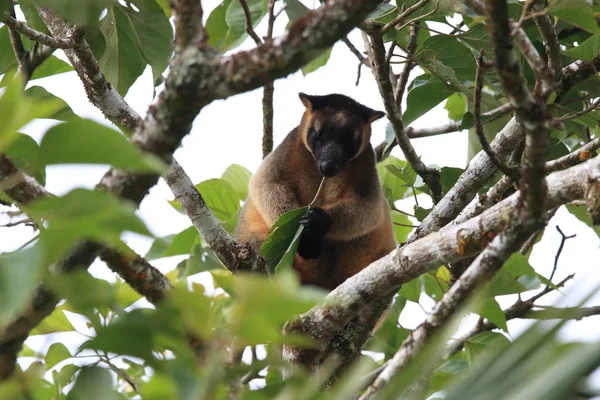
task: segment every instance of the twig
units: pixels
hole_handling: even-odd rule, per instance
[[[426,5],[430,0],[420,0],[412,6],[407,8],[403,11],[393,20],[382,27],[380,31],[382,34],[395,27],[400,24],[402,24],[407,17],[415,11],[420,8]]]
[[[558,37],[551,17],[547,15],[542,15],[534,17],[534,21],[544,42],[546,55],[548,60],[548,65],[552,74],[553,81],[552,88],[556,88],[560,83],[562,64],[562,52],[560,46],[560,42]],[[546,0],[533,0],[533,11],[545,11]]]
[[[263,112],[263,126],[262,149],[262,154],[264,159],[272,150],[273,146],[274,116],[273,98],[274,94],[274,82],[272,81],[265,84],[263,90],[262,106]],[[276,18],[274,14],[274,6],[275,0],[269,0],[268,9],[268,21],[267,34],[264,41],[268,41],[272,40],[274,22]],[[240,0],[241,2],[246,3],[246,0]],[[247,17],[249,20],[250,16],[248,13]],[[255,41],[257,45],[261,43]]]
[[[490,146],[485,136],[484,129],[481,117],[481,102],[483,82],[484,73],[484,69],[488,66],[484,60],[484,51],[481,49],[477,62],[477,66],[474,93],[474,115],[475,131],[483,150],[488,156],[495,167],[515,181],[520,180],[520,174],[517,168],[506,164],[499,159]]]
[[[368,57],[364,56],[352,43],[347,37],[340,39],[357,58],[359,61],[361,65],[366,65],[364,66],[370,67],[370,63]]]
[[[28,58],[29,56],[23,45],[23,43],[19,34],[15,29],[9,29],[9,35],[12,47],[16,58],[18,63],[18,69],[26,78],[27,81],[31,74],[29,71]],[[10,16],[7,16],[7,18],[15,19],[16,17],[14,6],[11,6],[10,12]]]
[[[385,62],[385,50],[381,35],[374,34],[373,36],[365,37],[365,44],[368,50],[373,72],[377,82],[380,93],[382,97],[388,118],[394,130],[397,142],[403,153],[406,159],[411,165],[415,171],[429,187],[433,200],[437,203],[442,196],[442,189],[440,181],[439,171],[433,168],[427,167],[421,160],[415,151],[403,127],[402,121],[396,106],[392,85],[389,78],[389,66]]]
[[[560,244],[556,253],[554,262],[553,269],[549,278],[550,281],[552,281],[558,266],[558,261],[560,256],[562,252],[566,241],[577,236],[576,234],[570,235],[568,236],[564,234],[559,226],[560,225],[556,225],[557,230],[561,236],[561,240]]]
[[[139,389],[137,383],[124,371],[113,364],[110,359],[106,353],[102,354],[95,350],[96,355],[114,372],[128,383],[135,393],[139,393]]]
[[[566,114],[560,117],[555,118],[555,120],[563,121],[568,120],[574,119],[586,114],[600,107],[600,98],[599,98],[583,110],[571,113]]]
[[[419,24],[411,25],[410,32],[410,40],[406,51],[408,60],[400,74],[399,78],[394,91],[394,96],[399,114],[402,115],[402,111],[401,107],[402,101],[406,88],[408,81],[409,75],[415,64],[413,61],[414,54],[416,49],[419,30],[420,28]]]
[[[256,33],[253,28],[251,16],[249,8],[246,0],[239,0],[240,3],[242,7],[245,17],[245,30],[248,34],[254,41],[257,45],[261,45],[262,41],[258,35]]]
[[[454,339],[454,343],[450,344],[447,349],[446,359],[455,354],[462,349],[465,343],[468,343],[469,339],[483,332],[492,330],[498,328],[496,325],[488,321],[484,322],[481,320],[477,324],[459,338]],[[503,311],[505,315],[506,321],[525,317],[530,311],[534,305],[535,301],[554,290],[555,289],[547,287],[537,295],[525,301],[519,300],[511,306]],[[563,287],[567,281],[571,280],[575,275],[569,275],[562,281],[556,285],[557,289]]]
[[[72,48],[78,45],[81,38],[81,36],[75,28],[72,29],[72,36],[60,39],[55,38],[38,31],[30,27],[24,23],[15,19],[15,18],[7,15],[4,21],[9,28],[23,35],[32,40],[50,47],[63,49]]]

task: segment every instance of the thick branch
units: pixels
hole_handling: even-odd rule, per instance
[[[462,224],[449,226],[424,238],[405,245],[380,259],[346,281],[331,292],[326,298],[325,302],[287,324],[286,331],[308,335],[313,338],[322,350],[336,333],[352,318],[375,300],[395,290],[403,284],[428,271],[441,265],[478,254],[495,235],[504,230],[507,224],[505,217],[515,211],[521,195],[517,192],[480,215]],[[596,157],[588,162],[548,176],[548,195],[545,206],[550,209],[584,196],[588,172],[600,170],[600,157]]]
[[[389,78],[389,66],[385,61],[385,50],[383,41],[380,35],[374,34],[365,44],[367,45],[373,73],[376,79],[380,93],[382,97],[386,111],[387,116],[394,131],[397,142],[407,160],[415,171],[429,187],[435,203],[442,197],[442,191],[439,173],[436,169],[427,167],[421,160],[415,151],[404,129],[400,115],[397,109],[392,85]]]

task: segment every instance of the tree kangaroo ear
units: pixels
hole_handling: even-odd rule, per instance
[[[385,112],[379,111],[371,110],[371,113],[368,119],[368,122],[369,124],[385,116],[386,114]]]
[[[300,92],[299,95],[299,97],[301,101],[308,111],[312,111],[313,109],[313,102],[312,98],[313,96],[308,95],[304,93]]]

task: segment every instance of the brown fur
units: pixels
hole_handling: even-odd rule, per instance
[[[338,174],[325,180],[322,190],[314,205],[326,211],[332,218],[333,222],[326,238],[322,255],[318,259],[306,260],[296,254],[294,267],[299,273],[303,284],[312,284],[331,290],[373,262],[393,250],[396,245],[389,209],[384,197],[375,168],[374,152],[369,142],[371,133],[370,121],[361,128],[362,141],[359,152]],[[271,227],[283,213],[309,204],[315,196],[322,178],[316,167],[314,157],[307,144],[307,131],[309,124],[322,119],[333,117],[341,123],[352,117],[343,112],[337,111],[333,115],[327,110],[313,110],[305,103],[307,107],[301,122],[265,160],[251,179],[248,198],[243,207],[236,233],[237,241],[248,242],[258,250],[269,233]]]

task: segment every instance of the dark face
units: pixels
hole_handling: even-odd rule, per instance
[[[306,109],[303,119],[303,141],[314,157],[317,168],[323,177],[332,177],[339,173],[345,165],[359,155],[364,149],[370,138],[370,124],[377,119],[382,118],[385,114],[365,106],[344,95],[336,94],[317,96],[300,93],[299,97]]]
[[[351,160],[356,156],[360,150],[363,143],[363,137],[364,121],[353,121],[355,118],[341,117],[336,118],[315,118],[308,127],[307,138],[307,143],[314,156],[317,168],[323,177],[333,177]]]

